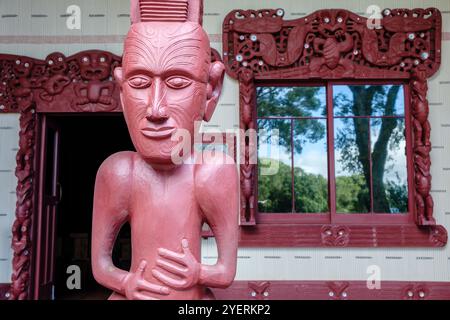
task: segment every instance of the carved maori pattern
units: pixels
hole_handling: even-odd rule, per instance
[[[68,112],[121,111],[118,96],[118,91],[112,77],[112,70],[121,63],[121,58],[109,52],[93,50],[83,52],[67,57],[60,53],[51,53],[44,61],[21,56],[7,55],[0,55],[0,111],[7,112],[20,112],[19,104],[24,99],[33,99],[36,104],[36,111],[57,112]],[[68,104],[72,108],[67,108]]]
[[[6,55],[0,55],[0,112],[20,112],[19,103],[25,99],[33,99],[36,105],[36,112],[121,112],[121,108],[119,96],[119,90],[113,79],[113,70],[121,64],[121,57],[105,51],[93,50],[78,53],[67,58],[61,53],[51,53],[44,61],[22,56]],[[211,49],[211,61],[221,60],[220,55],[215,49]]]
[[[348,292],[347,291],[351,283],[347,282],[326,282],[326,284],[330,290],[328,294],[331,300],[347,300],[348,296]]]
[[[404,9],[384,10],[380,26],[370,28],[367,19],[345,10],[320,10],[306,17],[289,21],[283,20],[284,11],[280,9],[274,10],[234,10],[225,18],[223,26],[224,40],[224,55],[229,75],[237,79],[241,69],[247,69],[254,73],[256,78],[320,77],[333,78],[358,77],[385,77],[389,75],[399,76],[403,73],[410,72],[419,66],[424,66],[429,77],[439,68],[441,57],[440,47],[441,29],[441,14],[436,8],[408,10]]]
[[[12,228],[13,268],[11,289],[7,294],[9,299],[27,299],[29,292],[30,270],[32,243],[31,237],[34,190],[33,179],[35,175],[34,161],[36,137],[36,113],[41,112],[120,112],[119,93],[113,79],[113,71],[121,62],[121,57],[105,51],[92,50],[78,53],[67,58],[61,53],[51,53],[44,61],[22,56],[8,55],[0,55],[0,112],[7,112],[20,113],[20,125],[19,150],[16,157],[17,161],[16,174],[18,179],[17,192],[16,217]],[[211,48],[211,60],[216,61],[221,60],[220,54],[215,50]]]
[[[321,237],[323,245],[333,247],[343,247],[347,246],[349,242],[350,232],[348,228],[344,226],[323,226],[322,228]]]
[[[428,90],[426,69],[422,67],[415,70],[412,75],[410,87],[411,89],[411,109],[413,130],[414,162],[415,194],[415,208],[417,223],[420,225],[435,225],[436,223],[433,217],[433,200],[430,194],[431,186],[431,177],[430,170],[431,166],[430,153],[431,150],[430,135],[431,128],[428,120],[429,108],[427,97]]]
[[[403,79],[410,80],[412,126],[414,134],[413,150],[415,190],[414,192],[416,221],[418,225],[436,225],[433,216],[433,202],[430,192],[431,185],[430,164],[430,125],[428,121],[427,79],[437,71],[441,62],[441,32],[442,22],[440,11],[434,8],[426,9],[385,9],[379,26],[371,26],[367,19],[346,10],[335,9],[317,11],[303,18],[288,21],[283,19],[284,13],[283,9],[249,10],[234,10],[227,15],[223,24],[223,36],[224,60],[228,75],[240,81],[240,101],[241,129],[254,128],[255,111],[254,81],[285,79]],[[243,224],[253,224],[256,183],[255,176],[255,166],[241,165],[241,215]],[[327,242],[334,240],[322,233],[322,239]]]
[[[18,180],[16,192],[17,196],[16,211],[16,219],[13,225],[12,230],[13,270],[11,279],[12,283],[9,295],[9,299],[16,299],[20,300],[27,299],[28,295],[28,288],[30,277],[31,230],[33,206],[34,170],[33,164],[34,160],[35,144],[36,116],[34,105],[31,99],[31,92],[28,97],[22,96],[18,106],[21,110],[20,121],[20,126],[19,149],[16,157],[17,165],[15,174]]]
[[[427,284],[423,283],[410,283],[403,288],[402,293],[402,298],[405,300],[426,300],[430,295],[430,290]]]
[[[264,282],[250,282],[248,283],[248,287],[250,291],[250,295],[251,299],[258,300],[268,300],[269,298],[270,292],[270,282],[266,281],[262,281]]]
[[[254,83],[253,74],[247,70],[243,70],[239,75],[240,112],[240,128],[247,134],[241,135],[241,140],[240,145],[242,150],[241,154],[244,158],[240,165],[241,203],[241,210],[240,214],[241,220],[241,225],[255,225],[256,201],[255,193],[256,175],[255,155],[253,154],[256,150],[255,142],[252,138],[251,131],[256,129],[256,125],[254,119],[254,112],[256,105],[256,89]]]

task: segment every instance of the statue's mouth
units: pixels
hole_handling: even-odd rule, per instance
[[[173,134],[176,129],[175,127],[170,127],[166,126],[164,127],[154,128],[148,127],[141,129],[142,134],[147,137],[149,138],[156,139],[161,139],[169,137]]]

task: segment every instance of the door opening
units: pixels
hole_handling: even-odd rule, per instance
[[[47,289],[37,294],[37,298],[72,299],[106,299],[111,292],[98,284],[92,276],[90,256],[93,196],[96,173],[102,162],[112,154],[121,151],[134,150],[122,114],[91,115],[45,116],[48,123],[56,123],[60,135],[58,152],[60,156],[42,157],[46,168],[54,167],[55,158],[58,163],[58,174],[57,181],[48,180],[58,187],[56,191],[59,199],[56,209],[54,224],[54,228],[48,228],[48,232],[54,232],[46,237],[55,240],[49,242],[46,249],[38,249],[38,253],[47,250],[54,253],[38,258],[46,260],[44,264],[49,266],[50,274],[45,284],[53,282],[50,295]],[[128,270],[131,262],[131,246],[129,225],[124,225],[117,239],[113,254],[113,260],[116,266]],[[41,189],[45,190],[47,181]],[[77,288],[78,282],[82,288]]]

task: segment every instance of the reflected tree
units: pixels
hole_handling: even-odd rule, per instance
[[[341,159],[343,167],[348,171],[356,173],[362,171],[367,185],[367,189],[370,190],[370,183],[372,179],[374,206],[374,212],[391,212],[391,208],[388,191],[384,179],[385,173],[387,172],[388,148],[397,148],[404,137],[402,129],[397,130],[400,119],[389,117],[395,115],[397,98],[401,87],[397,85],[389,86],[348,86],[352,94],[351,98],[341,93],[335,98],[335,109],[338,105],[338,116],[350,115],[354,118],[343,118],[349,125],[339,130],[335,142],[336,146],[341,152]],[[382,115],[382,118],[372,118],[371,126],[380,126],[378,137],[370,144],[369,118],[359,118],[360,116]],[[390,189],[397,189],[397,195],[401,195],[398,190],[402,186],[396,186],[390,181]],[[404,200],[396,200],[397,203],[405,203]],[[370,167],[369,156],[371,157],[372,171]],[[403,210],[406,205],[402,205],[398,210]]]
[[[279,129],[279,138],[280,144],[290,152],[291,150],[291,123],[287,121],[281,124],[278,122],[274,127],[274,120],[265,117],[281,117],[285,118],[298,117],[312,117],[315,113],[323,117],[326,116],[326,109],[324,103],[320,100],[322,87],[257,87],[258,119],[258,125],[259,129],[264,129],[269,133],[274,129]],[[318,121],[313,119],[310,119],[301,123],[294,121],[294,131],[298,135],[293,143],[295,152],[301,153],[303,143],[308,141],[313,143],[323,138],[326,132],[326,127]],[[270,139],[270,133],[265,139]]]

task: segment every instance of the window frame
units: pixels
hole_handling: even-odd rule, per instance
[[[292,223],[301,224],[323,223],[336,224],[408,224],[415,225],[414,216],[411,209],[414,205],[413,199],[408,195],[413,194],[414,184],[412,177],[414,176],[413,167],[411,124],[411,115],[409,99],[407,97],[408,83],[404,80],[344,80],[303,81],[294,81],[287,82],[283,80],[255,81],[255,88],[262,87],[323,87],[325,90],[325,98],[327,115],[323,117],[303,117],[307,119],[319,118],[325,120],[327,124],[327,155],[328,177],[328,200],[329,212],[325,213],[279,213],[273,212],[265,213],[259,212],[257,205],[256,209],[256,218],[259,223],[268,224],[288,224]],[[339,85],[400,85],[403,89],[404,111],[403,118],[405,122],[406,161],[407,167],[408,211],[403,213],[396,214],[367,212],[369,213],[338,213],[336,209],[336,187],[335,154],[334,148],[329,148],[334,145],[334,119],[334,104],[333,87]],[[256,203],[258,203],[258,167],[256,164],[256,178],[255,191]],[[275,116],[274,118],[291,120],[292,117]],[[256,100],[256,111],[255,109],[256,120],[261,118],[257,116],[258,112],[258,104]],[[291,184],[294,185],[294,179]]]
[[[383,24],[377,29],[368,28],[367,19],[345,9],[330,9],[320,10],[294,20],[284,20],[284,9],[243,10],[237,9],[228,13],[223,22],[223,56],[227,74],[239,83],[239,116],[241,133],[256,129],[256,86],[265,83],[285,85],[327,82],[351,84],[366,84],[377,82],[392,84],[398,81],[404,83],[405,109],[405,129],[411,145],[407,150],[408,174],[408,191],[413,184],[413,192],[408,192],[408,217],[383,217],[376,213],[376,222],[368,214],[357,221],[345,214],[337,221],[318,221],[316,215],[309,217],[304,214],[295,221],[277,216],[276,221],[269,216],[263,217],[257,213],[257,166],[251,162],[255,154],[253,142],[246,137],[239,136],[240,152],[239,166],[240,180],[240,246],[251,247],[444,247],[448,238],[446,229],[436,223],[432,213],[434,207],[431,194],[430,125],[428,120],[427,81],[439,70],[441,58],[442,16],[437,8],[420,9],[383,9]],[[341,30],[355,40],[351,47],[346,39],[346,46],[332,47],[325,57],[322,45],[329,39],[328,45],[335,43],[334,35],[323,30],[334,30],[337,22],[342,23]],[[383,50],[373,43],[375,38],[385,44]],[[403,43],[390,41],[395,33]],[[400,54],[398,49],[393,47],[405,44],[405,50]],[[335,130],[329,126],[329,134]],[[416,43],[413,39],[423,38]]]

